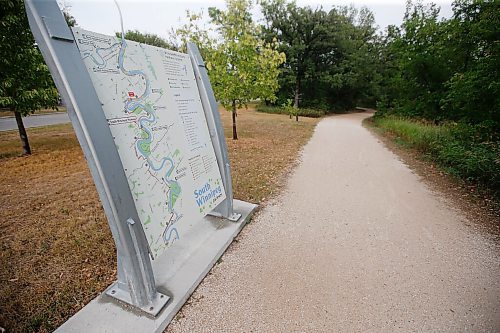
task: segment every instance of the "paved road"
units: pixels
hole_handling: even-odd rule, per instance
[[[49,114],[41,115],[34,115],[28,116],[23,118],[23,122],[26,128],[37,127],[58,124],[67,123],[71,122],[66,112],[60,112],[58,113]],[[16,130],[17,126],[16,121],[14,117],[2,117],[0,120],[0,131]]]
[[[290,176],[287,187],[283,194],[260,212],[246,228],[224,256],[222,261],[202,283],[177,318],[168,328],[168,332],[484,332],[500,330],[500,265],[498,246],[492,238],[466,225],[464,216],[420,181],[416,175],[360,124],[366,114],[349,114],[324,119],[318,124],[315,134],[304,150],[302,162]]]

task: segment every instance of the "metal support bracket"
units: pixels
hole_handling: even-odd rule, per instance
[[[150,314],[157,314],[168,301],[168,297],[157,292],[147,241],[141,223],[135,223],[139,218],[122,164],[100,102],[71,32],[55,0],[25,0],[26,13],[34,37],[51,73],[57,88],[68,108],[68,114],[87,161],[107,217],[117,250],[118,272],[118,280],[109,290],[110,295],[136,307]]]
[[[191,59],[200,96],[210,134],[222,180],[226,193],[226,199],[219,204],[209,215],[221,217],[228,219],[232,221],[237,221],[241,215],[236,218],[236,214],[233,208],[233,196],[231,171],[224,132],[216,100],[202,56],[196,44],[189,42],[187,45],[187,52]]]
[[[139,308],[143,311],[153,316],[157,316],[161,310],[165,307],[170,299],[168,295],[160,293],[156,290],[154,283],[153,273],[148,270],[151,268],[144,264],[142,259],[138,261],[142,264],[139,266],[140,274],[144,276],[145,285],[144,286],[145,291],[144,295],[140,300],[136,295],[135,300],[133,297],[135,293],[131,293],[125,284],[119,281],[114,282],[106,291],[105,294],[120,301]],[[141,224],[136,222],[131,217],[126,221],[132,237],[132,243],[136,253],[142,254],[142,257],[147,257],[150,251],[147,245],[147,240]],[[146,248],[148,253],[144,253]]]
[[[143,332],[145,323],[156,330],[164,330],[166,324],[180,308],[209,269],[239,231],[255,208],[255,205],[239,202],[236,207],[240,213],[234,212],[231,173],[224,133],[216,101],[202,57],[196,45],[189,43],[188,48],[204,112],[227,198],[215,208],[212,214],[237,223],[218,221],[227,227],[213,229],[211,223],[204,224],[206,230],[218,235],[204,240],[210,251],[194,251],[199,261],[184,256],[186,251],[181,245],[175,255],[187,262],[177,268],[183,275],[165,280],[166,273],[172,269],[171,261],[164,265],[155,278],[150,255],[150,251],[117,149],[98,97],[73,36],[55,0],[24,0],[26,11],[33,35],[52,75],[56,86],[67,106],[68,113],[90,169],[117,248],[117,281],[105,290],[105,295],[143,311],[146,317],[156,317],[151,320],[139,320],[134,312],[131,322],[122,322],[114,316],[106,322],[107,328],[99,327],[99,331],[108,331],[108,327],[114,327]],[[84,321],[85,331],[95,320],[122,310],[115,302],[94,303],[100,308]],[[173,290],[170,296],[157,291],[156,277],[162,290]],[[101,311],[103,306],[109,306],[110,311]],[[193,237],[195,244],[200,245],[198,237]],[[131,311],[121,311],[124,318]],[[132,330],[132,325],[138,325],[138,329]],[[69,331],[76,331],[73,326]]]
[[[159,292],[156,292],[153,298],[148,305],[138,306],[142,311],[154,317],[156,317],[167,304],[170,299],[169,296]],[[117,281],[110,286],[106,289],[105,294],[124,303],[137,307],[137,305],[133,305],[132,298],[131,300],[130,292],[121,288],[119,282]]]
[[[232,214],[228,217],[228,221],[229,220],[233,222],[236,222],[241,218],[242,214],[238,213],[234,213]]]

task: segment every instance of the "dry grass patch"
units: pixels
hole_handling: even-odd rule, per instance
[[[0,132],[0,327],[5,327],[10,332],[51,332],[102,291],[116,278],[116,258],[114,244],[86,162],[70,125],[57,125],[48,127],[28,130],[34,154],[28,157],[19,157],[20,144],[17,132]],[[291,165],[296,161],[298,151],[311,135],[318,119],[302,119],[299,123],[289,120],[287,116],[258,113],[251,110],[241,110],[238,117],[239,141],[228,140],[229,152],[232,165],[235,197],[244,200],[261,203],[273,194],[282,182]],[[222,116],[227,138],[231,134],[230,113],[223,111]]]
[[[232,140],[231,113],[225,111],[221,112],[227,140],[232,169],[233,186],[236,198],[255,203],[260,203],[275,193],[282,183],[282,177],[297,160],[299,150],[308,140],[312,134],[314,127],[319,120],[310,118],[301,118],[300,122],[291,121],[287,115],[264,114],[250,110],[239,110],[237,120],[238,140]]]

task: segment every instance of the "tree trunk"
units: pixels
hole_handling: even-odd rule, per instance
[[[295,108],[295,116],[297,122],[298,120],[298,110],[299,106],[300,90],[300,80],[297,76],[295,89],[294,96],[294,103],[293,107]],[[290,118],[291,120],[291,117]]]
[[[236,111],[237,113],[236,106],[236,102],[234,99],[232,102],[232,114],[233,136],[233,140],[237,140],[238,139],[237,135],[236,118]]]
[[[20,113],[13,110],[11,111],[14,111],[15,117],[19,132],[20,137],[22,142],[23,150],[23,154],[25,155],[29,155],[31,154],[31,150],[30,145],[28,139],[27,133],[24,126],[21,114]]]
[[[299,108],[299,104],[300,90],[300,79],[298,78],[297,77],[296,82],[294,94],[294,105],[292,105],[296,108]]]

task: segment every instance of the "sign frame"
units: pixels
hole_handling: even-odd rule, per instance
[[[147,240],[139,218],[123,167],[106,119],[89,74],[83,62],[72,33],[65,20],[56,0],[24,0],[29,23],[35,39],[52,75],[56,86],[67,106],[69,116],[79,142],[86,158],[109,224],[117,250],[117,280],[106,291],[106,295],[130,305],[153,317],[157,317],[171,299],[168,292],[159,292],[156,287],[154,270],[151,261]],[[226,199],[209,214],[235,222],[245,223],[256,207],[247,203],[238,202],[245,217],[234,209],[231,175],[226,143],[218,108],[202,57],[195,44],[189,42],[188,51],[193,67],[198,89],[226,195]],[[218,249],[215,255],[221,255],[230,242],[222,244],[222,252]],[[232,238],[242,228],[241,224]],[[195,289],[190,287],[187,291]]]

